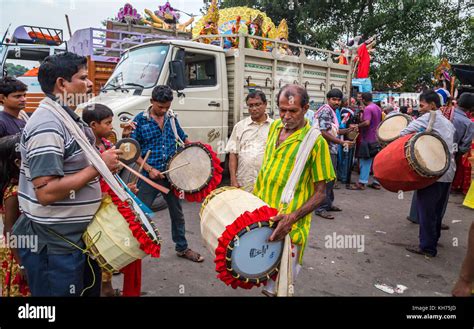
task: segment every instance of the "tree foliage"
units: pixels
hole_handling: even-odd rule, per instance
[[[414,90],[421,84],[429,83],[434,69],[442,57],[447,57],[451,63],[474,63],[474,30],[473,7],[470,0],[308,0],[222,0],[221,7],[247,6],[262,10],[277,24],[284,18],[288,20],[290,41],[326,49],[338,49],[337,40],[347,41],[357,35],[363,34],[367,37],[377,35],[376,50],[372,58],[371,76],[374,84],[381,91],[397,86],[399,90]]]

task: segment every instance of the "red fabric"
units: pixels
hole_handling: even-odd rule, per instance
[[[456,164],[456,173],[453,181],[451,191],[459,191],[466,195],[469,189],[471,182],[471,174],[472,166],[469,160],[470,152],[468,152],[461,157],[457,159]]]
[[[140,248],[147,254],[148,254],[152,257],[160,258],[160,244],[154,242],[146,233],[139,221],[136,220],[136,217],[133,212],[128,203],[121,201],[105,182],[102,178],[100,181],[102,193],[107,193],[112,198],[112,202],[116,205],[118,210],[128,223],[130,230],[132,234],[140,244]]]
[[[411,134],[399,138],[388,145],[377,154],[373,163],[373,168],[374,176],[381,185],[386,189],[393,192],[418,190],[426,187],[437,181],[440,177],[429,178],[423,177],[419,175],[412,169],[407,160],[405,154],[405,146],[415,134]]]
[[[123,288],[122,296],[129,297],[139,297],[141,293],[141,283],[142,261],[139,259],[124,267],[121,271],[124,275]]]
[[[192,202],[201,202],[214,190],[215,190],[220,183],[222,179],[222,175],[223,169],[220,164],[220,160],[215,153],[210,145],[197,142],[198,143],[190,143],[193,144],[199,144],[203,146],[210,152],[212,159],[212,166],[213,164],[212,173],[212,177],[210,181],[206,187],[200,191],[195,193],[184,193],[184,197],[187,201]],[[174,188],[173,187],[173,192],[178,198],[181,197],[180,191]]]
[[[227,271],[226,262],[226,251],[229,244],[232,241],[236,234],[246,227],[260,221],[262,222],[269,221],[270,218],[276,216],[278,212],[276,209],[264,206],[251,212],[248,211],[239,216],[232,224],[228,225],[222,235],[218,240],[218,246],[215,251],[216,256],[214,261],[216,264],[216,270],[218,273],[217,278],[224,282],[227,285],[231,285],[231,287],[235,289],[238,287],[246,289],[250,289],[255,286],[259,286],[262,284],[247,283],[232,276],[231,272]],[[277,276],[275,275],[273,279]]]
[[[357,78],[368,78],[369,76],[370,62],[370,56],[365,43],[364,43],[358,48],[357,53],[357,54],[359,61],[357,71]]]

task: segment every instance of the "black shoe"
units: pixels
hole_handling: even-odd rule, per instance
[[[448,230],[451,228],[449,226],[445,224],[441,224],[441,230]]]
[[[410,252],[413,253],[417,254],[422,255],[429,258],[431,258],[437,256],[433,254],[425,251],[416,246],[411,246],[413,247],[406,247],[405,249]]]

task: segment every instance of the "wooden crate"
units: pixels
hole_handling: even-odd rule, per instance
[[[26,96],[26,105],[25,112],[30,113],[31,113],[38,107],[40,102],[45,96],[45,94],[43,93],[27,93]]]

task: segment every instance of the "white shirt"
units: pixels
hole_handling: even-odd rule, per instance
[[[442,182],[451,183],[454,178],[456,169],[456,165],[454,157],[454,147],[453,143],[455,130],[454,125],[447,119],[444,116],[440,110],[436,110],[436,118],[433,127],[432,131],[439,135],[446,143],[448,147],[450,160],[450,164],[448,169],[444,175],[437,182]],[[430,115],[429,113],[425,113],[420,117],[409,124],[405,129],[401,131],[400,135],[402,136],[407,135],[411,133],[416,133],[420,132],[425,131],[428,126]]]
[[[267,119],[261,123],[256,123],[249,117],[238,122],[234,127],[230,138],[226,147],[226,152],[236,154],[238,155],[238,164],[236,176],[239,185],[249,192],[252,191],[257,177],[262,164],[268,135],[270,126],[273,121],[267,114]]]

